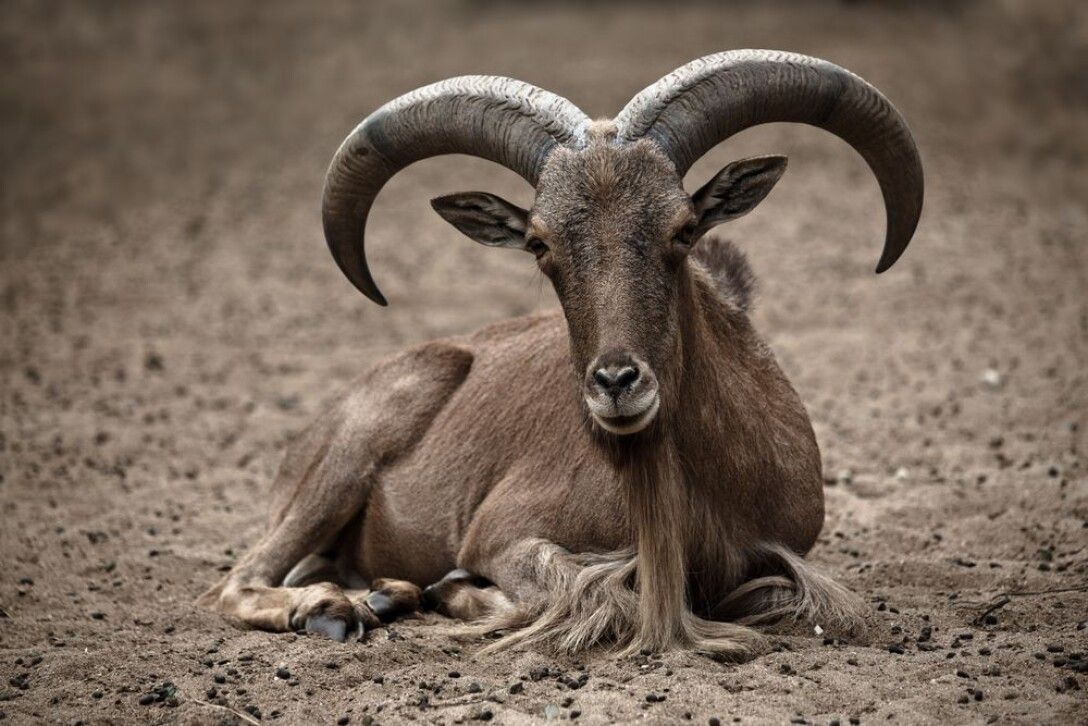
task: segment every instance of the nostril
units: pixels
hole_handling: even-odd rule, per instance
[[[638,380],[639,376],[637,369],[630,367],[626,367],[621,369],[615,379],[615,386],[625,388],[631,385]]]
[[[615,394],[629,387],[639,379],[639,373],[636,368],[629,366],[618,369],[610,367],[603,367],[596,370],[593,374],[593,378],[600,387],[611,393]]]

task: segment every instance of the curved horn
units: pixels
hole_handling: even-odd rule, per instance
[[[770,122],[799,122],[822,128],[842,138],[860,153],[876,176],[882,191],[887,215],[886,242],[876,272],[884,272],[902,255],[914,233],[922,208],[924,183],[920,158],[908,126],[899,113],[879,91],[858,76],[829,62],[799,54],[764,50],[738,50],[706,56],[681,67],[636,95],[616,118],[619,140],[628,142],[646,136],[659,144],[683,176],[693,163],[716,144],[749,127]]]
[[[464,76],[425,86],[393,100],[367,117],[342,143],[331,162],[325,181],[322,210],[325,239],[339,267],[357,288],[377,304],[387,304],[369,272],[364,249],[364,230],[371,205],[384,184],[398,171],[415,161],[438,155],[456,153],[474,155],[502,164],[535,185],[547,155],[557,145],[581,144],[588,118],[570,101],[526,83],[507,78],[484,76]]]

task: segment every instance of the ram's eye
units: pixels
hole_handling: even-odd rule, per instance
[[[530,237],[526,243],[526,247],[536,258],[540,258],[549,251],[548,247],[541,239],[534,237]]]
[[[695,222],[690,222],[684,225],[674,238],[674,242],[677,247],[683,250],[690,249],[694,241],[696,226]]]

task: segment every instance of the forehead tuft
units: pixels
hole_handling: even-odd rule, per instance
[[[653,142],[643,139],[621,145],[615,142],[615,127],[609,122],[595,122],[587,134],[587,145],[582,149],[559,148],[550,156],[538,183],[536,211],[547,217],[551,223],[562,222],[563,212],[587,214],[595,210],[637,209],[662,211],[688,202],[673,164]]]

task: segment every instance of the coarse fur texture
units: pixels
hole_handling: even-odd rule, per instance
[[[693,259],[703,264],[723,298],[729,301],[740,310],[750,313],[758,290],[757,280],[743,251],[731,240],[712,235],[702,239],[693,252]]]

